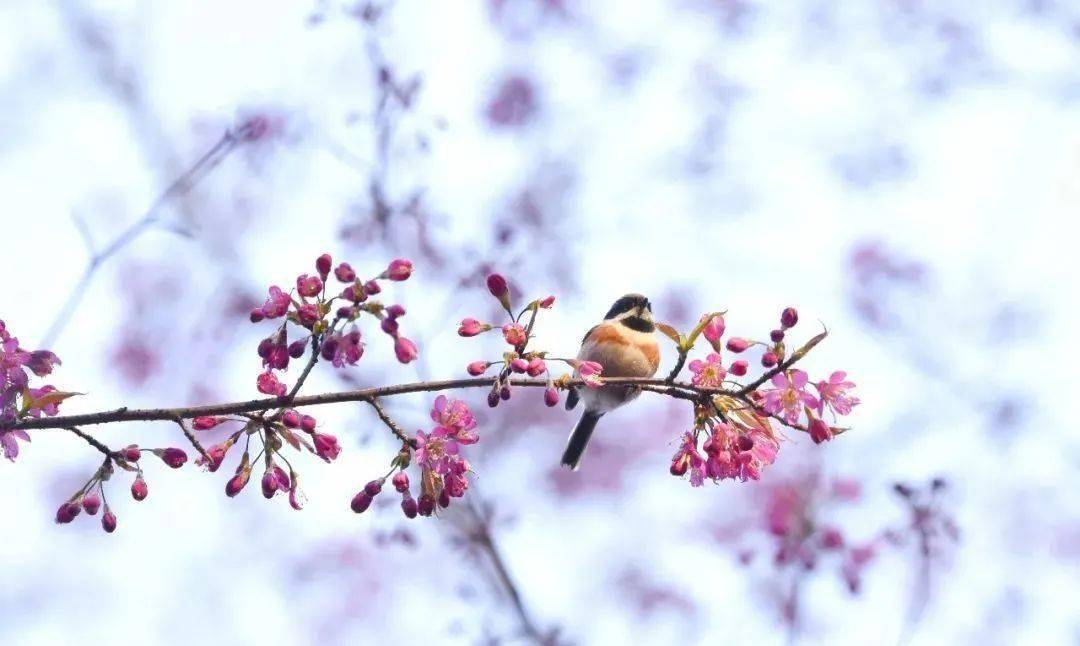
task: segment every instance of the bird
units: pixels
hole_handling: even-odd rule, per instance
[[[603,377],[622,377],[649,378],[657,372],[660,358],[659,347],[654,335],[656,329],[649,300],[641,294],[631,293],[617,299],[605,316],[603,322],[590,329],[584,336],[577,360],[601,363]],[[640,389],[632,385],[605,385],[598,388],[580,387],[569,390],[566,403],[567,410],[572,410],[581,399],[584,403],[584,412],[569,437],[561,462],[572,470],[577,469],[597,423],[603,415],[635,399],[640,393]]]

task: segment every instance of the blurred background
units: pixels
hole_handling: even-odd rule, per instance
[[[148,464],[149,500],[135,504],[121,476],[110,491],[121,528],[111,537],[86,518],[57,528],[52,511],[96,468],[97,453],[71,435],[39,430],[16,463],[0,464],[3,547],[0,551],[0,643],[210,643],[575,643],[1080,644],[1080,446],[1071,402],[1077,383],[1068,333],[1076,322],[1075,212],[1080,190],[1080,4],[1061,0],[669,1],[479,0],[464,2],[6,0],[0,4],[0,190],[3,195],[0,316],[27,347],[48,346],[65,361],[51,383],[88,394],[64,404],[65,412],[225,401],[255,396],[256,344],[269,330],[245,320],[271,283],[287,285],[323,251],[371,276],[397,256],[413,259],[417,273],[384,294],[409,310],[402,327],[420,348],[421,360],[403,367],[374,325],[360,366],[344,373],[320,365],[305,392],[463,376],[465,363],[502,352],[497,338],[457,338],[457,320],[498,316],[481,278],[492,269],[507,275],[520,301],[555,294],[559,300],[537,330],[537,346],[571,356],[584,332],[626,291],[647,293],[659,318],[685,329],[703,312],[725,309],[730,333],[763,338],[790,304],[803,316],[792,338],[807,339],[825,323],[832,334],[804,362],[814,379],[843,368],[860,388],[851,431],[820,447],[792,432],[761,481],[692,487],[666,472],[679,436],[692,422],[687,406],[649,394],[605,419],[579,473],[556,468],[574,414],[542,406],[539,392],[518,392],[508,405],[488,410],[481,390],[461,393],[481,417],[471,500],[437,519],[406,520],[389,494],[360,517],[347,508],[354,491],[387,468],[395,443],[368,408],[346,404],[312,411],[345,448],[337,463],[297,459],[310,502],[301,513],[250,488],[233,500],[221,494],[231,466],[215,474]],[[821,551],[797,564],[778,559],[778,513],[838,531],[855,550]],[[97,429],[109,444],[184,445],[174,424],[133,424]],[[393,399],[387,409],[409,430],[429,428],[429,395]]]

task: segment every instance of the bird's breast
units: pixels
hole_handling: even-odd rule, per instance
[[[584,341],[578,359],[599,362],[603,367],[603,376],[612,377],[650,377],[656,373],[659,365],[659,349],[654,335],[633,330],[620,325],[604,323],[596,327]]]

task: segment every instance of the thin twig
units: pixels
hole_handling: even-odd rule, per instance
[[[114,452],[107,446],[92,436],[73,426],[65,426],[64,428],[78,436],[84,440],[96,449],[105,455],[107,459],[111,458]]]
[[[400,440],[411,447],[416,449],[416,441],[408,436],[393,420],[386,412],[375,397],[371,397],[364,400],[371,405],[380,419],[393,433]]]
[[[188,440],[204,459],[209,461],[212,460],[198,440],[197,440],[192,432],[180,417],[173,418],[173,420],[181,429],[183,433]]]

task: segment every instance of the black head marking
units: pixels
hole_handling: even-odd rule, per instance
[[[605,319],[611,319],[619,315],[636,309],[640,307],[651,311],[651,305],[646,297],[640,294],[628,294],[618,299],[605,316]]]

